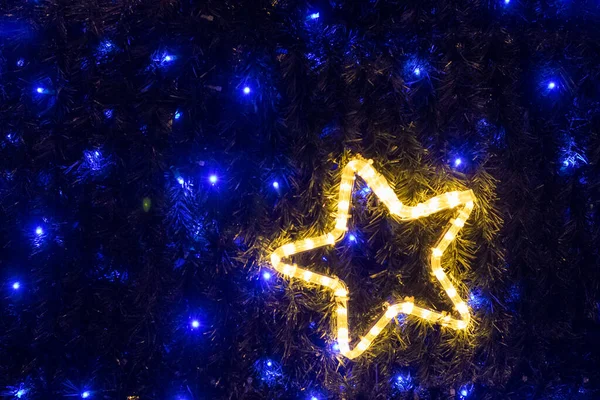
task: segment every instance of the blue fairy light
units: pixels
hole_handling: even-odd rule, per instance
[[[15,290],[19,290],[21,286],[20,282],[19,281],[15,281],[12,285],[12,288]]]
[[[340,348],[339,343],[336,342],[331,346],[333,351],[335,352],[339,352]]]
[[[311,13],[309,16],[310,19],[314,20],[319,18],[320,16],[321,15],[317,12],[315,13]]]
[[[183,177],[178,177],[177,179],[178,183],[182,186],[184,186],[185,181]]]
[[[419,67],[415,67],[413,71],[414,75],[419,76],[420,76],[421,72],[421,69]]]
[[[45,93],[45,89],[42,87],[38,87],[37,86],[36,91],[38,94],[42,94]]]
[[[275,180],[272,184],[272,185],[275,189],[279,189],[279,183],[276,181]]]
[[[456,158],[454,161],[454,167],[457,168],[462,164],[462,159],[460,158]]]
[[[272,367],[273,366],[273,362],[271,360],[267,360],[266,364],[268,367]]]
[[[195,319],[193,320],[192,320],[190,324],[192,328],[192,329],[196,329],[200,327],[200,323],[199,320]]]
[[[348,237],[350,241],[355,242],[357,241],[357,237],[353,234],[350,234],[349,237]]]
[[[310,400],[319,400],[318,397],[314,396],[312,396],[311,395]]]
[[[91,396],[91,392],[86,390],[87,391],[82,392],[81,394],[81,398],[90,398]]]
[[[181,118],[182,114],[180,111],[176,111],[174,115],[174,119],[177,120],[179,120]]]
[[[504,4],[507,5],[509,4],[511,0],[504,0]]]
[[[405,392],[410,390],[413,388],[414,384],[413,380],[410,374],[408,373],[401,373],[396,375],[393,379],[393,380],[392,384],[395,389],[401,392]]]
[[[272,276],[270,272],[266,271],[262,274],[264,280],[270,280]]]
[[[213,185],[217,183],[218,179],[217,175],[213,175],[215,174],[211,175],[210,174],[209,181],[212,185]]]
[[[111,109],[106,109],[104,112],[104,114],[107,119],[111,119],[113,116],[113,110]]]
[[[462,386],[459,390],[459,394],[461,399],[465,399],[470,396],[471,392],[472,392],[473,386],[472,384]]]
[[[26,393],[27,392],[26,389],[20,389],[15,392],[15,397],[21,399],[19,398],[23,398],[23,397]]]
[[[243,93],[246,95],[250,94],[251,92],[251,88],[249,86],[245,86],[243,89]]]
[[[169,55],[165,55],[163,59],[163,62],[171,62],[173,60],[173,56]]]
[[[37,236],[39,236],[43,235],[44,231],[42,227],[41,226],[37,226],[39,227],[36,227],[35,232]]]
[[[109,161],[103,157],[102,152],[97,149],[95,150],[88,150],[84,151],[84,155],[85,167],[90,170],[96,172],[100,171],[109,164]]]
[[[26,61],[22,58],[19,58],[16,63],[17,66],[19,67],[23,67],[25,62]]]
[[[551,90],[555,89],[557,85],[556,84],[554,81],[550,81],[547,86],[548,89]]]

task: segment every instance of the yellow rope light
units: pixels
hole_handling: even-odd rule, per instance
[[[400,314],[411,315],[458,330],[465,329],[469,323],[471,316],[468,306],[459,296],[448,275],[441,266],[441,259],[445,251],[465,224],[474,207],[475,196],[471,190],[449,192],[432,198],[415,206],[407,206],[400,201],[386,179],[372,167],[372,160],[365,160],[359,156],[349,161],[343,170],[340,185],[335,227],[332,231],[323,235],[288,243],[276,249],[270,256],[272,267],[280,273],[289,278],[297,278],[307,283],[319,285],[334,292],[337,309],[337,339],[341,354],[350,359],[360,356],[393,318]],[[396,218],[406,221],[425,217],[443,210],[457,208],[457,215],[455,219],[451,219],[431,253],[431,272],[439,282],[460,315],[460,319],[454,319],[449,315],[415,305],[412,299],[406,297],[404,302],[390,305],[385,312],[353,349],[350,349],[348,321],[348,290],[344,282],[335,277],[328,277],[298,266],[282,263],[282,258],[313,249],[333,244],[343,238],[347,230],[347,222],[350,217],[349,211],[355,175],[359,175]]]

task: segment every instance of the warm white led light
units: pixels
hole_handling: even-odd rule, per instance
[[[469,309],[465,302],[459,297],[448,276],[441,267],[441,258],[449,243],[453,241],[473,210],[475,198],[472,191],[450,192],[434,197],[425,202],[412,207],[404,204],[397,198],[394,191],[385,178],[372,167],[372,161],[365,160],[359,156],[350,161],[342,171],[342,180],[339,190],[337,216],[334,229],[325,235],[309,238],[286,244],[276,249],[270,256],[272,267],[285,276],[300,278],[308,283],[321,285],[325,289],[332,290],[335,294],[337,321],[337,340],[341,354],[351,359],[360,356],[372,343],[391,319],[402,313],[424,319],[432,323],[439,323],[454,329],[465,329],[470,319]],[[315,274],[309,270],[298,266],[281,263],[281,258],[312,249],[334,244],[343,238],[347,230],[353,178],[355,173],[360,176],[396,218],[406,221],[419,218],[437,212],[457,207],[458,217],[450,221],[449,227],[438,245],[431,250],[431,271],[446,291],[455,308],[461,314],[461,319],[455,319],[448,315],[416,306],[412,298],[407,298],[404,302],[390,305],[385,312],[375,323],[354,349],[350,349],[348,323],[348,292],[343,282],[336,278]]]

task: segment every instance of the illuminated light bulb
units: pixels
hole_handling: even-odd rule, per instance
[[[363,351],[364,351],[368,348],[369,344],[369,342],[364,339],[359,342],[357,346],[358,350]]]
[[[556,83],[554,81],[550,81],[547,86],[548,89],[551,90],[555,89],[556,87]]]
[[[35,231],[36,235],[41,236],[44,232],[42,227],[40,226],[38,226]]]
[[[15,397],[19,398],[19,399],[23,397],[26,393],[28,391],[24,389],[20,389],[15,393]]]
[[[346,230],[347,226],[347,219],[343,217],[339,217],[336,222],[336,224],[335,228],[339,230]]]
[[[266,363],[266,364],[268,367],[272,367],[273,364],[271,360],[268,360]]]
[[[333,234],[329,233],[326,235],[327,239],[326,243],[329,245],[333,245],[335,242],[335,238]]]
[[[449,297],[451,298],[455,297],[457,293],[455,289],[452,287],[451,287],[446,290],[446,291]]]
[[[338,314],[347,315],[347,308],[343,307],[339,307],[338,306],[337,311]]]
[[[454,225],[455,225],[460,228],[464,227],[465,221],[460,218],[456,218],[454,221]]]
[[[262,275],[265,280],[270,280],[272,276],[270,272],[267,271],[262,274],[264,275]]]
[[[511,0],[504,0],[504,2],[507,6],[509,4]]]
[[[395,317],[398,313],[396,307],[392,306],[390,307],[389,307],[385,314],[386,318],[390,319]]]
[[[281,259],[277,254],[273,253],[271,256],[271,263],[274,267],[278,265],[280,263]]]
[[[168,62],[172,61],[173,59],[174,58],[170,55],[166,55],[163,59],[163,61]]]
[[[420,68],[419,67],[415,67],[417,68],[414,68],[413,72],[416,76],[420,76],[421,72]]]
[[[424,309],[422,310],[421,311],[421,316],[426,319],[428,319],[431,314],[431,311]]]
[[[338,203],[338,209],[344,211],[348,210],[349,206],[349,202],[344,200]]]
[[[275,189],[279,189],[279,183],[276,181],[275,180],[272,184],[272,185]]]
[[[349,240],[353,242],[356,242],[357,240],[356,236],[354,234],[350,234],[349,236]]]
[[[398,202],[394,202],[390,207],[390,212],[397,215],[399,214],[403,207],[402,203]]]
[[[243,92],[246,96],[247,95],[251,93],[251,91],[250,87],[246,86],[243,88]]]
[[[177,178],[178,183],[183,186],[185,182],[183,178],[182,177],[178,177],[180,178]]]
[[[310,14],[310,19],[315,20],[313,19],[318,19],[320,16],[321,15],[318,12]]]
[[[433,212],[435,212],[439,210],[439,200],[437,197],[433,197],[435,198],[430,199],[428,203],[429,203],[429,209]]]
[[[36,90],[37,93],[42,94],[46,91],[45,90],[43,87],[37,87]]]
[[[283,268],[283,274],[293,276],[296,270],[296,267],[291,265],[285,265]]]
[[[303,279],[307,281],[309,281],[313,273],[309,271],[305,271],[303,274]]]
[[[468,391],[466,389],[462,389],[460,392],[461,396],[465,397],[468,396]]]
[[[338,289],[337,289],[334,294],[338,297],[347,297],[348,293],[346,289],[342,288]]]
[[[450,192],[446,194],[449,205],[450,205],[451,208],[453,208],[460,204],[460,200],[457,192]]]
[[[436,277],[440,280],[444,278],[445,277],[445,273],[442,268],[438,268],[433,271],[433,272]]]
[[[402,305],[402,310],[405,314],[409,314],[413,311],[414,305],[414,303],[410,302],[404,302]]]
[[[376,325],[372,327],[369,333],[373,336],[375,337],[379,335],[379,334],[382,330],[381,328]]]
[[[338,331],[338,337],[341,345],[344,343],[342,342],[347,342],[348,333],[348,329],[346,328],[339,328]]]
[[[453,233],[449,231],[449,232],[446,233],[444,237],[446,240],[451,241],[453,240],[455,236],[454,233]]]
[[[182,115],[180,111],[176,111],[174,115],[174,119],[177,120],[179,120],[180,119]]]
[[[350,192],[352,189],[352,185],[348,183],[344,183],[340,185],[340,191],[346,192]]]
[[[468,313],[468,307],[464,302],[460,302],[456,304],[456,308],[459,313],[462,314]]]
[[[209,182],[213,185],[217,183],[218,179],[218,177],[214,174],[209,177]]]
[[[314,396],[311,396],[310,400],[319,400],[318,397]]]
[[[91,395],[90,391],[85,391],[81,393],[81,398],[89,398]]]
[[[331,286],[332,282],[332,279],[328,277],[324,276],[323,275],[320,279],[321,284],[325,286]]]
[[[442,318],[443,323],[446,323],[447,324],[450,320],[451,319],[450,316],[447,315]]]
[[[433,248],[432,253],[434,257],[438,258],[442,256],[443,254],[442,250],[441,250],[437,248]]]
[[[314,241],[310,239],[306,239],[305,241],[305,245],[308,250],[313,249],[315,246]]]
[[[292,243],[282,246],[282,248],[285,256],[288,256],[296,252],[296,246]]]
[[[200,322],[197,320],[193,320],[191,323],[192,328],[195,329],[199,327],[200,326]]]
[[[17,66],[19,67],[23,67],[25,62],[26,61],[22,58],[20,58],[16,63]]]
[[[12,286],[13,289],[16,290],[20,289],[21,285],[20,282],[17,281],[13,283]]]
[[[456,158],[454,161],[454,165],[455,167],[459,167],[462,163],[462,159],[460,158]]]
[[[467,327],[467,323],[464,321],[461,320],[457,321],[457,325],[456,323],[457,328],[461,329],[465,329]]]

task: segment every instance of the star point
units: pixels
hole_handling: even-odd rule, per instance
[[[350,359],[354,359],[364,353],[391,320],[400,314],[412,315],[422,319],[458,330],[466,329],[471,317],[469,308],[452,283],[451,278],[444,270],[441,264],[442,255],[464,226],[474,207],[475,196],[471,190],[446,192],[414,206],[405,205],[398,198],[386,179],[373,168],[373,161],[357,156],[349,161],[342,171],[335,217],[335,229],[322,235],[284,244],[276,249],[270,256],[272,267],[278,272],[289,278],[296,278],[306,283],[319,285],[334,292],[337,318],[337,341],[341,354]],[[430,271],[440,284],[460,315],[460,319],[452,318],[447,312],[440,312],[416,305],[413,298],[405,298],[403,302],[391,304],[354,348],[350,348],[348,320],[348,303],[349,291],[345,283],[337,278],[319,274],[301,266],[287,264],[280,261],[284,258],[316,248],[333,245],[346,235],[355,176],[360,176],[372,191],[388,209],[394,218],[404,221],[416,220],[447,209],[456,209],[456,215],[445,229],[436,245],[431,249]]]

